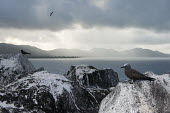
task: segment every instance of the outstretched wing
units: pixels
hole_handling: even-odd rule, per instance
[[[53,12],[52,13],[51,11],[50,16],[52,16]]]

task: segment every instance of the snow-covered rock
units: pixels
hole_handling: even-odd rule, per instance
[[[16,91],[16,90],[27,89],[31,89],[36,87],[43,86],[47,87],[49,91],[53,96],[55,100],[57,100],[57,96],[62,95],[64,91],[71,92],[72,86],[70,83],[70,81],[62,75],[55,74],[49,73],[46,71],[40,71],[35,73],[30,76],[22,78],[17,81],[7,85],[6,87],[9,89],[11,88],[11,90]]]
[[[75,98],[75,103],[77,103],[78,107],[81,110],[77,113],[97,113],[99,108],[100,103],[105,96],[110,92],[109,88],[117,85],[119,81],[117,73],[115,72],[111,69],[98,69],[92,66],[83,65],[79,65],[77,66],[71,66],[70,71],[68,71],[67,76],[72,82],[73,80],[72,84],[74,87],[73,91],[73,95],[75,95],[76,99]]]
[[[36,70],[26,57],[21,54],[13,54],[9,55],[1,55],[0,58],[0,113],[15,113],[13,112],[20,113],[97,113],[99,108],[99,104],[104,97],[109,94],[110,90],[107,90],[111,87],[114,86],[119,82],[117,74],[112,70],[108,69],[100,70],[95,68],[91,66],[86,66],[82,67],[78,66],[73,71],[69,71],[67,76],[56,74],[49,73],[45,71],[43,67]],[[71,79],[75,76],[76,75],[76,79]],[[74,72],[75,70],[76,74]],[[89,77],[87,78],[84,77]]]
[[[7,111],[11,113],[15,112],[20,113],[26,112],[27,113],[33,112],[42,113],[55,113],[60,112],[60,108],[59,107],[61,104],[61,96],[63,101],[70,104],[66,104],[64,105],[70,106],[74,106],[74,103],[72,99],[73,98],[71,94],[72,88],[71,82],[65,77],[62,75],[49,73],[42,68],[36,70],[29,60],[24,56],[21,54],[12,54],[8,55],[1,55],[0,60],[0,78],[1,82],[0,89],[0,112],[2,112]]]
[[[102,100],[100,107],[99,113],[169,113],[170,111],[170,79],[169,74],[161,75],[156,75],[152,73],[147,73],[147,75],[156,78],[156,80],[151,82],[152,81],[137,81],[132,84],[131,84],[128,82],[121,82],[115,87],[111,93]]]
[[[72,81],[76,81],[79,85],[85,87],[102,88],[106,89],[112,87],[116,86],[119,81],[118,74],[111,69],[98,69],[92,66],[83,65],[79,65],[77,66],[71,66],[70,70],[67,74],[67,75]]]
[[[0,84],[4,84],[4,85],[17,80],[28,75],[28,74],[33,72],[34,70],[35,72],[35,69],[33,65],[31,63],[26,57],[21,54],[7,54],[5,55],[1,55],[0,58]]]
[[[53,74],[49,73],[46,71],[39,71],[41,72],[37,72],[29,76],[25,77],[22,78],[15,82],[8,84],[5,88],[5,89],[0,91],[0,106],[3,107],[7,108],[8,110],[11,109],[11,111],[17,110],[17,112],[22,111],[23,112],[30,111],[28,112],[35,111],[41,113],[41,111],[48,113],[56,113],[58,109],[57,108],[56,104],[59,100],[57,99],[59,98],[64,94],[68,94],[69,97],[72,90],[72,85],[71,85],[69,80],[67,79],[62,75]],[[71,104],[71,100],[68,100],[72,98],[70,96],[68,99],[62,98],[66,103],[70,101]]]

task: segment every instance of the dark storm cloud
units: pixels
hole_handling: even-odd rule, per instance
[[[106,2],[103,7],[98,7],[97,2],[101,1],[103,0],[0,0],[0,28],[7,28],[11,27],[15,28],[32,29],[41,29],[60,30],[72,27],[72,25],[76,24],[80,24],[85,27],[101,26],[119,27],[117,28],[128,27],[135,27],[147,29],[152,29],[158,31],[166,31],[170,30],[170,0],[105,0]],[[55,11],[51,17],[49,15],[51,11]]]
[[[135,38],[132,42],[133,43],[143,45],[158,45],[165,44],[169,44],[170,42],[169,36],[165,36],[161,37],[162,36],[158,37],[146,36],[139,36]]]

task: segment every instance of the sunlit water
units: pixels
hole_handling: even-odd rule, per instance
[[[170,58],[132,58],[113,58],[107,57],[103,58],[99,57],[97,58],[93,57],[91,58],[80,58],[56,59],[30,59],[30,60],[36,68],[42,67],[42,66],[49,72],[59,74],[66,74],[68,70],[69,70],[71,65],[80,65],[82,64],[95,66],[95,67],[100,69],[105,68],[110,68],[117,72],[120,80],[124,80],[127,79],[122,69],[119,68],[124,64],[127,63],[131,64],[132,68],[134,68],[139,71],[143,73],[147,71],[151,71],[157,74],[162,74],[170,72]]]

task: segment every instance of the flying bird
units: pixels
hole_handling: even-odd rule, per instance
[[[52,16],[53,12],[52,13],[51,11],[50,16]]]
[[[31,53],[29,53],[23,50],[20,50],[20,51],[23,55],[27,54],[31,55]]]
[[[124,71],[126,76],[134,81],[135,80],[146,80],[153,81],[156,79],[149,77],[148,77],[134,69],[131,68],[130,64],[125,64],[120,68],[124,68]]]

